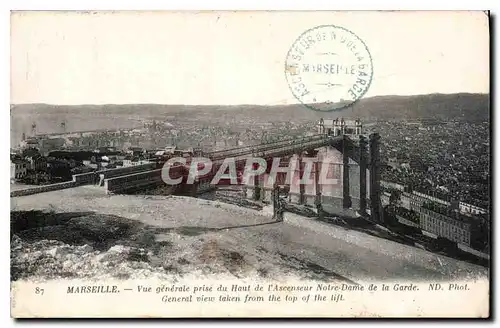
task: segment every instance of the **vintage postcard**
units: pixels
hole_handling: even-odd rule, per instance
[[[10,197],[11,316],[16,318],[99,317],[162,317],[201,318],[269,317],[486,318],[490,317],[491,176],[489,12],[480,11],[121,11],[15,11],[11,13]]]

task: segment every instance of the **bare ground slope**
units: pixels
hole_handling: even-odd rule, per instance
[[[259,276],[270,279],[280,279],[287,276],[319,280],[356,282],[374,280],[407,281],[460,279],[486,275],[488,269],[382,239],[358,233],[357,242],[353,242],[352,235],[328,232],[329,226],[320,226],[320,231],[301,224],[300,218],[294,218],[294,224],[275,222],[263,212],[214,201],[174,196],[152,196],[104,195],[101,190],[91,185],[75,188],[11,199],[11,225],[14,234],[11,253],[13,279],[96,278],[144,278],[155,276],[170,278],[194,273],[203,276],[214,274],[241,277]],[[375,243],[381,247],[372,247]],[[41,220],[45,223],[34,223]]]

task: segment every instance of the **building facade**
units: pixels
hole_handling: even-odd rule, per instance
[[[21,179],[27,176],[29,166],[29,162],[21,159],[11,159],[11,164],[10,162],[11,170],[11,180],[14,180]]]
[[[423,234],[435,238],[443,238],[453,242],[470,248],[482,250],[488,242],[488,220],[487,213],[482,213],[476,210],[476,213],[470,212],[464,212],[455,205],[445,200],[439,199],[433,196],[414,191],[412,192],[401,192],[401,200],[399,204],[401,210],[416,213],[418,216],[418,220],[413,219],[411,223],[406,221],[410,219],[406,213],[398,213],[397,218],[399,222],[406,225],[420,228]],[[383,203],[388,205],[391,193],[385,190],[381,198]]]
[[[463,202],[459,202],[459,209],[461,213],[466,214],[478,215],[481,214],[487,214],[488,212],[489,211],[485,209],[474,205],[468,204]]]
[[[472,221],[456,212],[447,214],[438,212],[424,205],[419,209],[420,217],[420,226],[421,228],[438,236],[463,245],[471,246],[471,241],[473,237]]]
[[[47,161],[45,157],[41,156],[31,156],[26,158],[26,159],[29,164],[29,165],[28,169],[34,171],[38,172],[39,171],[46,171],[47,169]]]
[[[362,124],[359,119],[353,120],[344,120],[343,118],[339,119],[338,118],[334,120],[330,119],[325,120],[321,119],[319,122],[317,127],[318,129],[318,134],[325,134],[334,136],[347,135],[362,135]]]

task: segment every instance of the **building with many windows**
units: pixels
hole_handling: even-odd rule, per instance
[[[24,178],[27,175],[30,164],[28,161],[22,159],[16,158],[12,158],[10,163],[11,169],[11,180],[15,180]]]
[[[32,156],[26,157],[26,159],[29,163],[29,170],[36,171],[36,172],[41,171],[46,171],[47,169],[47,160],[45,157],[38,155],[39,156],[35,155],[36,156]]]
[[[420,208],[415,210],[420,216],[420,225],[421,229],[432,234],[469,247],[476,248],[482,248],[487,239],[486,222],[486,218],[468,216],[464,215],[457,211],[433,202],[424,202]]]
[[[328,119],[327,120],[321,119],[318,124],[318,134],[326,134],[335,136],[346,135],[352,135],[356,136],[362,134],[362,124],[359,119],[353,120],[344,120],[343,118],[339,119]]]
[[[391,195],[395,192],[401,196],[396,203],[399,211],[396,215],[399,222],[405,225],[415,227],[419,227],[425,235],[435,238],[443,238],[458,244],[459,248],[469,248],[482,251],[487,247],[489,236],[489,217],[487,212],[481,212],[476,209],[476,212],[468,211],[464,211],[464,206],[459,207],[459,202],[451,202],[418,192],[402,192],[394,188],[387,188],[382,193],[381,200],[384,205],[390,205]],[[417,214],[417,218],[413,217],[409,213]]]
[[[464,202],[459,202],[459,204],[458,204],[460,212],[464,214],[471,214],[473,215],[484,214],[488,213],[488,210],[485,209],[471,204],[468,204]]]

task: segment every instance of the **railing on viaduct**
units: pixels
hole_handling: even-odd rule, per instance
[[[222,160],[229,157],[236,158],[245,156],[264,157],[273,157],[283,153],[288,153],[292,154],[301,150],[305,150],[312,149],[329,145],[333,140],[337,141],[342,139],[342,137],[331,137],[322,134],[296,139],[291,139],[242,147],[218,151],[211,152],[206,155],[212,160]]]

